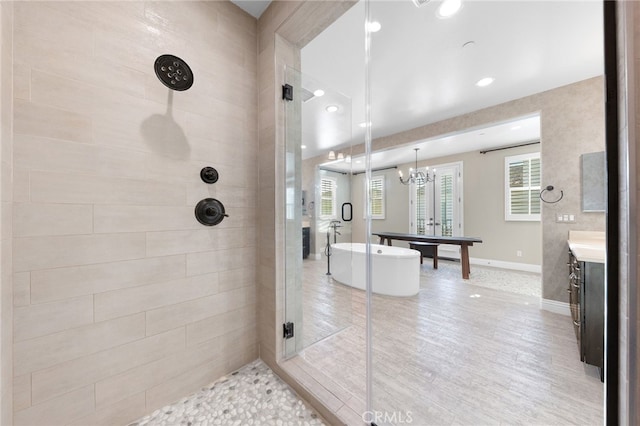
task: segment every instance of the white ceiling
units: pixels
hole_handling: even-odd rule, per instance
[[[440,1],[432,1],[417,9],[410,0],[396,1],[374,1],[370,3],[372,20],[381,22],[382,29],[372,35],[371,56],[371,89],[372,132],[374,138],[417,127],[603,74],[603,57],[602,4],[598,1],[465,1],[460,12],[451,18],[441,19],[435,15]],[[361,1],[302,49],[303,88],[306,81],[312,81],[327,92],[325,96],[313,98],[303,105],[303,158],[327,154],[329,148],[340,149],[364,142],[364,129],[358,125],[364,121],[364,6]],[[479,137],[470,142],[447,142],[449,147],[461,143],[470,150],[487,148]],[[425,148],[421,153],[440,151],[447,144],[420,141]],[[482,88],[474,84],[487,75],[496,79],[492,85]],[[328,114],[324,108],[330,104],[338,104],[341,98],[344,103],[338,113]],[[502,145],[518,141],[517,132],[511,132],[513,139],[493,141]],[[412,162],[414,144],[400,148],[409,154]],[[390,162],[379,158],[373,167]],[[393,151],[385,151],[386,158],[392,158]],[[475,42],[472,47],[462,47],[469,41]]]
[[[264,12],[271,2],[271,0],[229,0],[238,6],[257,19]]]
[[[540,115],[534,115],[503,123],[493,123],[489,126],[470,129],[453,134],[443,135],[433,138],[417,141],[407,146],[373,152],[371,156],[372,168],[383,168],[415,162],[415,148],[419,148],[418,155],[418,161],[434,158],[439,158],[444,156],[488,149],[492,149],[538,141],[540,140]],[[344,172],[361,172],[365,170],[364,154],[351,157],[351,164],[344,159],[324,162],[322,166],[327,169]],[[349,152],[343,151],[343,156]],[[408,171],[404,170],[406,176]]]

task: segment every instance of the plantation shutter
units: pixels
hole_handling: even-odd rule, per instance
[[[371,215],[372,219],[385,219],[385,197],[384,176],[380,176],[371,178]]]
[[[440,178],[441,221],[442,236],[453,236],[453,184],[454,182],[452,174],[447,174]]]
[[[420,235],[425,235],[426,233],[426,182],[420,179],[416,184],[415,210],[416,224],[416,233]]]
[[[506,167],[505,172],[507,178],[505,196],[505,220],[517,220],[540,221],[540,201],[539,197],[541,182],[541,166],[539,153],[533,153],[504,158]]]
[[[321,197],[320,216],[323,218],[335,218],[336,214],[336,180],[329,178],[321,178]]]

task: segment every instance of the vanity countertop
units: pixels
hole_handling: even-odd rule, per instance
[[[606,241],[605,232],[593,231],[569,231],[568,243],[569,247],[578,261],[586,262],[605,263],[605,253]]]

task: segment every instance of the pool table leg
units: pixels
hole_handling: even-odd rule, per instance
[[[469,279],[470,272],[469,253],[468,249],[468,245],[462,243],[461,248],[461,259],[462,275],[463,279]]]

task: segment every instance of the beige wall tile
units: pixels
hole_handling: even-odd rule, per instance
[[[144,153],[118,147],[110,147],[99,145],[74,142],[29,135],[15,135],[14,162],[17,168],[24,169],[55,172],[76,173],[104,176],[132,178],[144,178],[144,170],[139,166],[145,159]]]
[[[95,295],[95,321],[100,321],[176,304],[188,300],[201,299],[218,292],[218,277],[216,273],[198,276],[183,278],[176,280],[101,293]]]
[[[13,275],[13,302],[14,306],[25,306],[30,304],[30,293],[31,289],[30,284],[30,280],[31,280],[29,272],[24,272],[22,273],[17,273]]]
[[[218,294],[168,306],[146,312],[147,328],[147,335],[151,335],[179,326],[202,320],[211,316],[219,314],[240,308],[251,303],[253,293],[253,289],[249,288],[242,288],[240,289]]]
[[[222,292],[228,291],[242,287],[253,285],[256,279],[256,268],[249,265],[247,267],[239,269],[228,270],[219,272],[219,291]]]
[[[94,353],[145,337],[144,336],[144,313],[93,324],[49,335],[20,342],[14,343],[14,375],[20,375],[46,368],[76,358]]]
[[[82,114],[90,111],[95,97],[99,95],[99,88],[74,80],[57,76],[36,69],[31,70],[31,84],[32,92],[31,101],[37,104],[49,106],[55,108]]]
[[[186,259],[184,255],[150,258],[116,262],[32,271],[31,299],[32,303],[38,303],[103,292],[176,279],[185,276],[186,270]]]
[[[173,355],[129,370],[96,383],[96,398],[97,408],[100,409],[139,392],[155,386],[220,356],[222,348],[221,346],[222,338],[216,338]]]
[[[128,234],[81,235],[67,236],[53,236],[14,238],[14,268],[15,272],[59,267],[141,258],[145,256],[145,236],[141,233],[132,233]]]
[[[22,410],[31,406],[31,390],[32,392],[31,383],[31,374],[25,374],[27,375],[17,376],[13,378],[13,411],[17,411]]]
[[[47,335],[93,323],[94,316],[92,296],[84,296],[67,300],[23,307],[16,307],[14,310],[14,342],[21,341]]]
[[[146,393],[147,407],[159,407],[172,402],[188,394],[194,390],[211,383],[226,373],[234,370],[247,363],[252,361],[256,358],[255,353],[252,349],[255,345],[254,341],[240,345],[236,345],[236,349],[229,349],[225,351],[230,356],[227,358],[233,361],[227,361],[223,358],[214,359],[150,389]]]
[[[22,237],[52,235],[89,234],[93,232],[93,206],[87,205],[53,204],[13,203],[13,221],[14,225],[13,229],[14,237]]]
[[[196,229],[198,230],[176,231],[170,231],[148,232],[146,238],[147,254],[150,256],[161,256],[184,253],[200,252],[217,249],[217,242],[212,229]]]
[[[95,395],[94,386],[92,385],[86,387],[41,404],[15,412],[14,416],[15,426],[22,426],[47,425],[53,426],[58,425],[64,425],[73,420],[91,414],[95,408]]]
[[[162,207],[162,214],[159,214],[159,209],[155,206],[102,206],[94,210],[94,225],[96,233],[123,232],[160,231],[173,230],[198,229],[200,235],[204,235],[208,242],[212,239],[206,236],[207,230],[202,231],[202,225],[195,219],[193,206],[182,206],[178,207],[168,206]]]
[[[151,181],[128,179],[122,179],[82,175],[42,172],[44,173],[32,173],[30,182],[31,198],[32,202],[55,203],[119,204],[140,205],[183,205],[186,199],[186,192],[183,186]]]
[[[49,43],[44,43],[38,40],[22,38],[16,41],[16,59],[21,62],[57,75],[93,85],[127,95],[144,97],[144,90],[145,74],[141,72],[108,60],[92,56],[75,55],[74,48],[69,45],[60,47],[54,47]],[[60,58],[66,55],[73,55],[73,61],[61,61]],[[93,37],[89,33],[85,36]]]
[[[212,360],[196,367],[178,376],[151,388],[145,392],[147,406],[157,408],[170,403],[193,392],[195,390],[214,381],[226,373],[226,367],[223,359],[216,358]]]
[[[53,48],[66,49],[73,48],[76,52],[88,54],[92,51],[92,40],[87,38],[87,34],[91,34],[91,25],[68,14],[61,13],[48,7],[30,7],[26,5],[16,5],[14,21],[15,40],[29,39],[37,43],[42,43]]]
[[[15,169],[13,179],[13,202],[28,202],[30,199],[30,177],[28,171]]]
[[[145,400],[145,393],[142,392],[132,396],[106,407],[86,416],[78,418],[65,424],[70,425],[81,426],[96,425],[126,425],[148,414],[153,411],[147,410]]]
[[[173,355],[185,349],[185,328],[180,328],[139,340],[90,355],[65,362],[33,373],[33,400],[35,404],[48,400],[57,396],[82,387],[139,366]]]
[[[15,99],[14,104],[14,132],[17,134],[40,136],[87,143],[92,141],[92,125],[90,117],[83,115],[36,104],[19,99]]]
[[[186,257],[186,267],[187,275],[197,275],[219,271],[221,268],[221,260],[218,254],[218,251],[201,251],[203,252],[188,253]]]
[[[201,274],[211,270],[216,271],[224,271],[242,268],[247,268],[247,263],[254,262],[255,250],[251,247],[223,250],[209,251],[198,253],[189,253],[187,256],[187,275],[194,275]]]
[[[31,71],[30,67],[24,64],[18,62],[14,62],[13,77],[13,97],[26,100],[30,100],[30,79]]]
[[[212,338],[226,334],[234,330],[242,329],[256,325],[256,305],[249,305],[239,309],[213,316],[194,323],[188,324],[186,328],[187,332],[187,345],[191,346],[195,344],[203,342]]]

